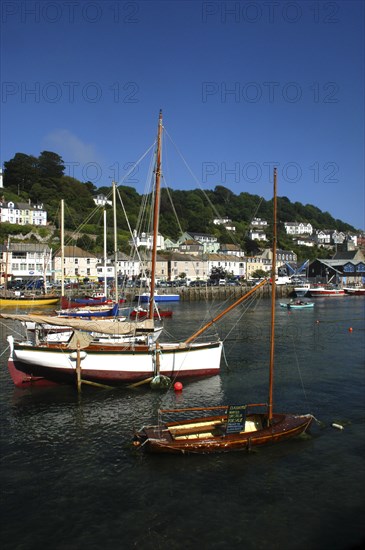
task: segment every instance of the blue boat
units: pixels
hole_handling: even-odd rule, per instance
[[[76,318],[95,318],[93,317],[103,318],[108,317],[108,318],[117,316],[119,311],[119,304],[115,303],[112,307],[100,306],[90,307],[92,308],[83,307],[79,309],[66,309],[57,311],[57,316],[64,316]]]
[[[180,295],[178,294],[161,294],[155,293],[154,296],[154,301],[157,302],[164,302],[179,301],[180,299]],[[146,292],[146,293],[141,294],[135,296],[135,300],[140,302],[142,303],[146,303],[150,301],[150,294]]]

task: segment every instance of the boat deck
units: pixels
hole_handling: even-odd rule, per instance
[[[184,423],[167,427],[167,431],[173,440],[200,439],[210,437],[225,436],[227,424],[225,416],[214,420],[201,421],[188,424]],[[245,429],[239,432],[241,434],[253,432],[262,429],[262,420],[260,416],[256,415],[252,415],[246,419],[245,425]]]

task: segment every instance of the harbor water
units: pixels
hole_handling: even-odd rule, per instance
[[[312,413],[316,419],[308,435],[280,444],[238,453],[191,456],[149,455],[131,445],[134,429],[156,422],[158,408],[266,402],[268,389],[269,327],[270,305],[265,297],[247,312],[244,304],[214,328],[225,341],[221,375],[185,383],[182,392],[155,392],[146,387],[105,389],[84,387],[80,396],[74,387],[15,389],[7,369],[8,351],[6,337],[15,327],[12,321],[0,320],[1,488],[1,545],[3,550],[35,550],[41,548],[56,550],[180,549],[313,550],[344,550],[362,548],[365,542],[364,522],[365,502],[365,410],[364,343],[365,339],[364,298],[347,296],[315,299],[315,308],[291,312],[277,305],[274,412]],[[190,335],[201,323],[202,313],[208,319],[203,302],[172,303],[173,317],[164,321],[168,337],[181,339]]]

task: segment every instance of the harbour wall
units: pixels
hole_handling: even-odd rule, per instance
[[[180,301],[190,301],[223,300],[232,299],[233,301],[238,299],[252,289],[252,287],[240,286],[208,286],[204,287],[173,287],[158,289],[159,295],[180,294]],[[276,298],[287,298],[291,296],[293,292],[293,287],[291,286],[281,285],[276,287]],[[258,289],[254,295],[262,297],[271,297],[271,285],[265,285]],[[129,288],[125,295],[127,301],[133,300],[134,296],[139,293],[139,289],[133,289],[132,293]]]

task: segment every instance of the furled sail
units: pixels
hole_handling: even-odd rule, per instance
[[[134,322],[114,320],[87,320],[70,318],[66,319],[62,317],[37,315],[31,314],[26,315],[8,314],[0,314],[0,318],[11,319],[23,322],[31,322],[42,325],[48,325],[66,327],[76,330],[113,335],[135,334],[137,332],[149,332],[154,330],[154,320],[150,319]]]

